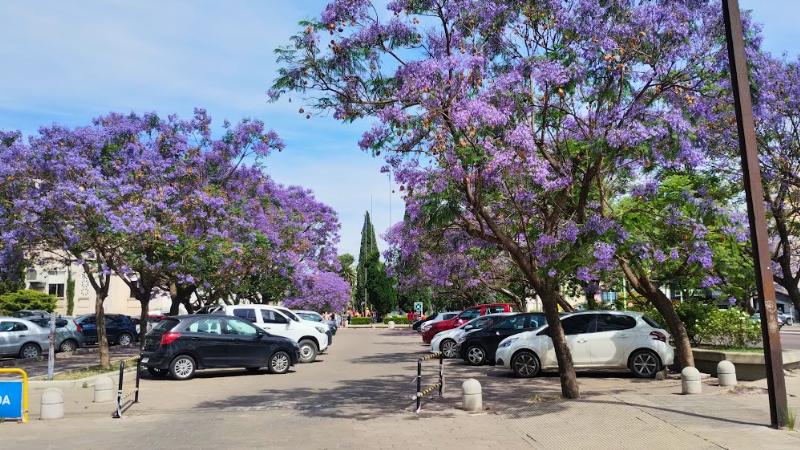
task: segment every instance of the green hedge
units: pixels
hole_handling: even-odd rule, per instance
[[[57,300],[55,296],[32,290],[21,290],[1,295],[0,296],[0,311],[7,313],[12,313],[23,309],[30,310],[43,310],[51,312],[55,309]]]
[[[383,319],[383,323],[387,325],[389,321],[394,321],[395,324],[410,324],[410,323],[407,317],[395,316],[397,317],[387,317]]]
[[[367,325],[372,323],[372,318],[370,317],[352,317],[350,321],[351,326],[352,325]]]

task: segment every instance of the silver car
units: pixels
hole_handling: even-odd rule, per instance
[[[72,317],[58,316],[56,319],[56,337],[55,348],[57,352],[72,352],[79,348],[84,346],[84,338],[80,328]],[[26,318],[43,328],[49,333],[50,321],[49,317],[41,318]]]
[[[49,350],[48,331],[33,322],[23,319],[11,317],[0,317],[0,356],[7,356],[23,358],[27,359],[40,357],[43,351]]]

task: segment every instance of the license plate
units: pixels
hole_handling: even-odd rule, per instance
[[[141,359],[141,363],[147,363],[149,361],[149,357],[144,357]]]

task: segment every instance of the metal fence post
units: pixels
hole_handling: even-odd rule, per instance
[[[417,366],[416,394],[416,412],[419,412],[421,408],[421,377],[422,363],[422,359],[418,359]]]
[[[440,353],[439,358],[439,396],[442,397],[443,395],[444,386],[443,365],[443,353]]]
[[[134,403],[138,403],[139,401],[139,388],[140,384],[141,362],[141,358],[140,356],[137,360],[136,371],[135,386]]]
[[[113,418],[122,418],[122,413],[123,389],[124,374],[125,360],[120,361],[119,373],[118,388],[116,400],[116,412]]]

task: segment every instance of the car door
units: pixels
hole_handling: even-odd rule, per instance
[[[264,333],[259,331],[255,326],[248,321],[230,317],[226,319],[226,326],[223,332],[228,336],[233,337],[233,341],[229,343],[228,350],[230,357],[230,366],[235,367],[261,367],[266,365],[269,354],[271,354],[270,344],[263,340]]]
[[[85,340],[89,342],[97,342],[96,316],[86,316],[80,320],[80,322]]]
[[[19,352],[22,344],[27,341],[30,333],[37,331],[28,329],[28,326],[21,322],[11,320],[3,322],[2,333],[4,336],[5,347],[4,354],[15,354]]]
[[[636,325],[636,321],[633,317],[623,314],[597,314],[596,319],[595,332],[587,335],[589,350],[593,366],[606,367],[626,366],[625,357],[633,339],[633,329]]]
[[[200,360],[200,364],[204,367],[210,368],[217,367],[227,367],[228,351],[232,339],[224,335],[223,332],[225,326],[222,317],[205,317],[194,321],[187,325],[183,331],[181,339],[187,339],[186,349],[194,353]]]
[[[291,320],[279,312],[269,309],[260,309],[260,319],[259,326],[270,334],[289,338],[294,340],[297,342],[301,336],[298,335],[297,327],[292,328],[290,324]]]
[[[572,354],[573,360],[575,366],[586,366],[591,365],[591,355],[589,349],[588,341],[590,336],[594,331],[595,321],[595,314],[580,314],[567,317],[562,320],[562,324],[568,345]]]
[[[0,355],[8,355],[18,353],[18,346],[15,352],[12,343],[12,337],[13,331],[15,327],[15,322],[5,320],[7,321],[0,321]]]
[[[110,343],[116,342],[120,336],[121,330],[121,325],[118,316],[114,315],[108,315],[104,316],[106,335],[109,342]]]

